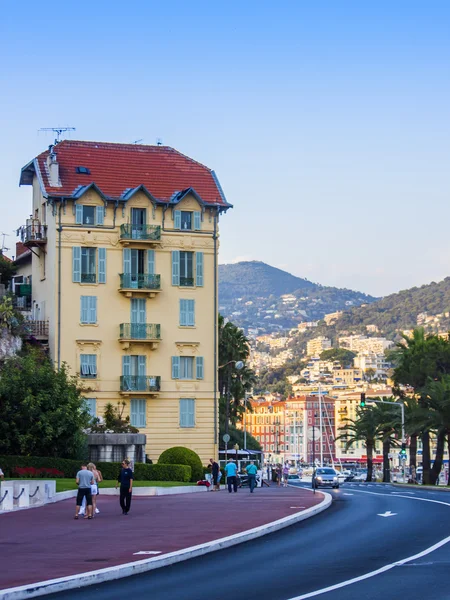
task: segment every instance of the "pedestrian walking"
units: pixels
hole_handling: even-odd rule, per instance
[[[290,469],[289,463],[286,462],[283,467],[283,483],[284,487],[287,487],[288,485],[288,481]]]
[[[235,494],[237,491],[237,467],[235,462],[231,459],[229,459],[225,467],[225,470],[227,477],[228,492],[231,493],[233,488]]]
[[[210,458],[210,462],[212,471],[213,485],[213,491],[218,491],[220,490],[219,483],[219,475],[220,471],[219,464],[212,458]]]
[[[78,517],[83,498],[86,498],[86,509],[87,515],[83,518],[92,519],[92,501],[91,486],[94,482],[92,473],[87,469],[87,465],[83,464],[78,472],[76,476],[76,482],[78,486],[78,491],[76,501],[76,510],[74,518],[78,520]]]
[[[115,487],[117,489],[119,482],[120,484],[120,505],[122,509],[122,514],[127,516],[130,510],[132,495],[133,479],[134,477],[132,469],[130,467],[130,461],[126,459],[122,463],[122,467],[118,477],[118,480]]]
[[[274,473],[274,477],[278,487],[282,486],[281,485],[281,481],[282,471],[280,463],[275,466]]]
[[[92,500],[93,510],[93,515],[100,512],[97,506],[97,497],[99,493],[99,489],[98,485],[103,479],[101,472],[96,468],[95,464],[91,462],[87,466],[88,470],[92,473],[94,480],[94,484],[91,485]]]
[[[254,462],[255,461],[251,461],[249,465],[246,467],[246,471],[248,475],[248,479],[249,483],[250,493],[253,493],[254,489],[256,486],[256,480],[257,468]]]

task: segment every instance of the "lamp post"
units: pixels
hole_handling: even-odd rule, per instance
[[[230,407],[231,387],[231,367],[228,370],[228,386],[226,397],[226,409],[225,430],[225,434],[228,435],[229,427],[229,411]],[[237,370],[241,370],[244,366],[243,361],[239,360],[231,360],[226,363],[218,367],[218,371],[219,370],[232,364],[234,364]],[[225,449],[225,461],[227,461],[227,446]]]
[[[315,495],[315,469],[316,471],[315,464],[315,421],[317,417],[317,413],[314,413],[313,426],[313,463],[312,482],[313,492]]]
[[[247,449],[247,439],[246,422],[247,402],[247,400],[252,398],[252,396],[247,396],[247,392],[245,392],[244,401],[244,450]]]

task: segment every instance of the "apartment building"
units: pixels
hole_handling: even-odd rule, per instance
[[[377,354],[368,352],[366,353],[361,353],[353,359],[354,365],[355,368],[360,370],[363,372],[370,370],[374,370],[374,377],[385,377],[388,369],[389,369],[389,363],[387,363],[386,359],[384,354]]]
[[[21,230],[26,248],[32,248],[32,298],[34,309],[49,323],[48,340],[50,353],[57,366],[65,362],[85,387],[91,415],[102,416],[107,403],[125,402],[125,414],[130,416],[131,423],[147,436],[146,455],[155,461],[167,447],[182,445],[196,450],[204,462],[217,454],[217,372],[216,353],[218,220],[229,207],[214,171],[169,147],[117,144],[65,140],[48,149],[22,168],[20,184],[32,186],[33,205],[32,216]]]
[[[345,348],[357,353],[362,352],[369,352],[377,354],[382,354],[387,349],[395,344],[391,341],[381,337],[369,337],[362,335],[351,335],[353,336],[339,337],[339,347]]]
[[[323,336],[319,336],[307,342],[307,356],[319,356],[323,351],[331,348],[331,340]]]
[[[363,374],[361,369],[357,368],[350,368],[346,369],[335,369],[333,372],[333,381],[334,385],[338,385],[355,386],[361,382],[363,378]]]

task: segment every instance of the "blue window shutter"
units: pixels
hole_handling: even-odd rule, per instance
[[[146,425],[146,400],[144,399],[139,399],[138,402],[138,427],[145,427]]]
[[[106,283],[106,248],[100,248],[102,247],[98,248],[98,281],[101,285],[102,283]]]
[[[197,252],[196,255],[196,286],[203,286],[203,277],[204,269],[203,252]]]
[[[132,298],[131,301],[131,323],[134,324],[138,323],[138,311],[139,313],[138,307],[138,303],[136,298]]]
[[[76,247],[76,246],[72,248],[73,264],[73,282],[81,282],[81,247]]]
[[[199,211],[194,211],[194,230],[200,230],[201,228],[201,212]]]
[[[95,418],[97,413],[96,408],[96,398],[85,398],[87,409],[91,417]]]
[[[150,275],[154,275],[155,273],[155,252],[153,249],[149,249],[148,251],[147,249],[147,274]]]
[[[174,213],[174,228],[177,229],[181,229],[181,211],[179,210],[175,210]]]
[[[185,399],[180,399],[179,402],[179,421],[180,427],[185,427],[186,419]]]
[[[180,309],[179,322],[180,326],[186,326],[187,324],[187,310],[186,303],[189,302],[183,299],[180,299]]]
[[[90,357],[89,361],[90,363],[90,368],[89,366],[90,374],[91,375],[97,377],[97,356],[95,355],[89,355]]]
[[[137,405],[138,401],[137,399],[131,399],[130,402],[130,424],[133,426],[137,426],[138,414],[138,409]]]
[[[97,297],[93,296],[89,297],[88,308],[88,322],[94,324],[97,322]]]
[[[188,399],[187,402],[188,413],[187,418],[189,427],[194,427],[195,425],[195,400],[193,399]]]
[[[172,285],[177,286],[181,285],[180,284],[180,251],[172,251]]]
[[[203,379],[204,377],[204,362],[203,357],[196,357],[196,378],[199,379]]]
[[[179,379],[180,375],[180,357],[178,356],[172,356],[172,379]]]
[[[97,206],[96,209],[96,225],[103,225],[104,223],[104,214],[105,210],[103,206]]]
[[[84,354],[80,355],[80,374],[83,376],[89,375],[88,355],[82,355]]]
[[[187,325],[191,326],[195,326],[195,300],[191,299],[193,300],[188,300],[186,301],[187,305]]]
[[[125,248],[123,251],[123,275],[124,273],[123,282],[123,286],[127,288],[131,287],[131,277],[128,276],[131,274],[131,249]]]
[[[85,296],[81,296],[80,300],[81,300],[80,321],[82,323],[88,323],[89,317],[89,308],[88,310],[89,297]]]
[[[131,357],[129,356],[123,356],[122,359],[122,375],[125,377],[129,377],[131,374]]]
[[[82,224],[83,222],[83,206],[81,205],[76,204],[76,224]]]
[[[138,358],[138,376],[141,377],[145,377],[146,375],[146,356],[144,355],[139,355]]]

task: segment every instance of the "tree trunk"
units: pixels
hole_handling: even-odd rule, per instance
[[[445,441],[445,430],[439,430],[437,437],[437,443],[435,460],[432,468],[430,474],[430,484],[435,485],[441,471],[443,462],[444,447]]]
[[[410,467],[413,467],[415,470],[417,466],[417,434],[412,434],[410,438],[410,446],[409,450],[410,460]]]
[[[374,445],[373,441],[368,440],[366,445],[367,449],[367,473],[366,482],[371,482],[372,480],[373,466],[373,449]]]
[[[422,433],[422,439],[423,453],[422,457],[423,461],[422,466],[423,464],[423,484],[430,484],[430,462],[431,464],[430,457],[430,439],[429,432],[427,431]]]
[[[390,462],[389,458],[390,446],[390,439],[386,439],[388,440],[383,441],[383,483],[390,483]]]

